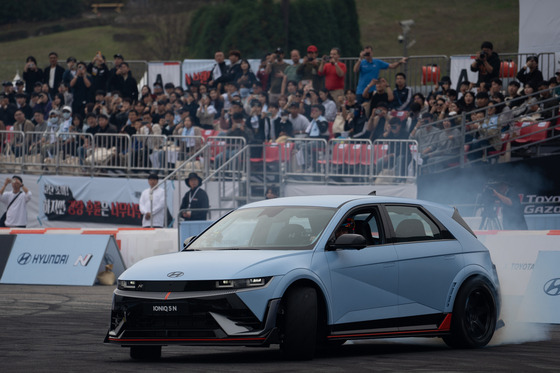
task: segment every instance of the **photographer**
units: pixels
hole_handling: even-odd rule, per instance
[[[320,59],[316,57],[318,57],[318,48],[314,45],[310,45],[307,49],[307,55],[303,57],[302,63],[298,66],[297,70],[297,74],[301,77],[301,85],[304,87],[311,85],[313,89],[317,91],[323,87],[323,78],[318,74],[318,70],[320,63]]]
[[[381,60],[373,58],[372,47],[367,45],[360,53],[358,61],[354,64],[353,70],[355,73],[359,73],[359,78],[356,93],[359,104],[363,102],[362,94],[366,91],[370,93],[374,90],[371,85],[367,91],[366,86],[374,79],[378,80],[380,70],[389,69],[394,69],[407,62],[407,58],[403,58],[396,62],[390,64]]]
[[[369,138],[372,142],[378,139],[382,139],[383,133],[385,132],[386,124],[390,121],[391,117],[388,111],[388,102],[379,102],[376,107],[371,116],[366,127],[368,132],[363,136],[369,134]],[[358,136],[358,134],[355,134],[351,137],[355,138],[357,137],[361,138],[365,138],[362,136]]]
[[[492,191],[493,195],[496,199],[496,203],[501,205],[502,211],[503,228],[506,230],[528,230],[527,223],[526,223],[522,206],[516,191],[511,188],[511,184],[503,180],[501,180],[494,184],[489,184],[488,188]]]
[[[26,63],[23,70],[23,79],[25,82],[25,91],[29,96],[33,92],[33,88],[36,82],[42,82],[43,78],[43,74],[42,69],[38,68],[36,59],[32,55],[26,58]]]
[[[91,101],[91,95],[92,97],[91,88],[92,85],[91,80],[91,76],[87,73],[86,66],[84,62],[77,62],[77,71],[75,76],[70,82],[70,87],[72,90],[74,99],[72,103],[72,110],[76,113],[83,114],[86,103]]]
[[[4,184],[0,190],[0,201],[7,206],[7,208],[4,214],[0,219],[0,226],[5,227],[14,227],[25,228],[27,224],[27,204],[31,199],[32,195],[28,188],[24,186],[22,178],[18,176],[14,176],[11,178],[7,178],[4,183]],[[10,183],[13,191],[5,193],[5,189]],[[24,194],[21,197],[20,194]]]
[[[269,96],[269,101],[275,103],[277,102],[282,90],[282,84],[285,76],[284,72],[288,64],[284,60],[284,53],[281,48],[277,48],[273,54],[272,53],[271,61],[267,63],[266,71],[269,75],[270,88],[268,92]]]
[[[340,106],[338,99],[339,96],[344,96],[344,90],[345,76],[347,68],[344,63],[339,61],[340,55],[340,48],[332,48],[330,52],[330,56],[323,56],[323,57],[319,66],[318,74],[325,77],[325,87],[329,92],[338,107]]]
[[[389,84],[383,77],[378,80],[374,78],[366,87],[362,95],[363,100],[369,99],[370,103],[370,108],[375,108],[379,103],[383,102],[390,105],[394,99],[393,91],[390,89]],[[369,93],[371,87],[375,86],[375,89],[372,94]]]
[[[499,78],[500,64],[500,59],[497,53],[493,51],[493,43],[486,41],[481,44],[481,51],[477,52],[475,59],[470,68],[472,72],[478,72],[478,77],[477,84],[484,83],[487,87],[491,87],[491,82],[493,78]]]
[[[92,90],[95,92],[101,90],[106,91],[109,74],[109,70],[106,64],[105,55],[104,57],[99,50],[96,55],[93,57],[92,61],[88,64],[87,69],[92,78]]]
[[[116,84],[117,89],[116,90],[120,92],[123,98],[131,98],[132,102],[137,101],[138,97],[138,85],[136,79],[133,77],[127,62],[122,62],[119,67],[117,71]]]

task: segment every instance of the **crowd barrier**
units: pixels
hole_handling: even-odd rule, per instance
[[[211,222],[182,222],[179,231],[172,229],[16,229],[0,229],[0,243],[2,247],[0,254],[0,283],[75,285],[94,285],[96,274],[104,269],[106,264],[113,264],[113,272],[118,276],[125,268],[147,257],[179,251],[185,239],[204,230]],[[560,230],[544,231],[475,231],[478,237],[489,249],[500,279],[502,298],[507,306],[509,320],[544,323],[560,323],[560,273],[557,268],[560,261]]]

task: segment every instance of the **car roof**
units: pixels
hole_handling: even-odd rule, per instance
[[[272,206],[305,206],[338,208],[344,204],[349,202],[366,203],[405,203],[412,204],[433,205],[433,202],[422,201],[414,199],[384,196],[356,195],[314,195],[312,196],[301,196],[277,198],[256,202],[246,205],[240,208],[246,208]]]

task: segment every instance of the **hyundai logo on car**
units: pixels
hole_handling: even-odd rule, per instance
[[[167,277],[173,278],[177,278],[183,276],[184,274],[183,272],[179,271],[173,271],[175,272],[171,272],[167,274]]]

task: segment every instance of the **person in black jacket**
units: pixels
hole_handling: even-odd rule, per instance
[[[529,84],[535,87],[543,81],[543,76],[542,72],[538,68],[538,56],[531,55],[533,56],[528,56],[526,60],[526,64],[520,69],[516,76],[519,81],[524,84]]]
[[[37,60],[32,56],[27,57],[23,72],[23,79],[25,82],[25,91],[29,96],[33,92],[33,88],[36,82],[43,82],[43,72],[37,65]]]
[[[137,82],[135,78],[133,77],[127,62],[122,62],[117,72],[116,79],[116,90],[120,92],[124,98],[128,97],[133,102],[137,101],[138,97],[138,91]]]
[[[184,196],[180,207],[182,219],[189,221],[207,220],[209,204],[208,196],[204,190],[200,187],[202,180],[195,172],[191,172],[185,182],[190,189]]]
[[[52,98],[58,91],[58,87],[62,81],[63,76],[65,69],[58,64],[58,54],[55,52],[51,52],[49,55],[49,66],[45,67],[43,71],[43,83],[47,84],[49,88],[49,94]]]

